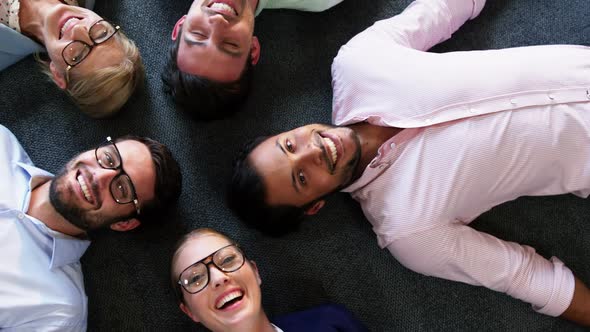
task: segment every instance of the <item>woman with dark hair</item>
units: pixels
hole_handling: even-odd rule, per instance
[[[228,237],[214,230],[204,228],[195,230],[184,236],[178,243],[171,262],[171,280],[182,311],[193,320],[202,324],[211,331],[270,332],[285,331],[328,332],[333,331],[352,332],[369,331],[342,306],[330,304],[316,307],[305,311],[294,313],[271,319],[266,316],[261,303],[261,280],[255,262],[248,259],[237,244]]]

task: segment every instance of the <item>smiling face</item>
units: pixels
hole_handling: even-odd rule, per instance
[[[110,187],[111,181],[119,174],[118,170],[104,169],[98,165],[95,155],[95,150],[89,150],[73,158],[59,173],[52,181],[50,188],[50,200],[56,211],[71,223],[83,230],[91,230],[107,226],[115,222],[127,219],[135,214],[135,206],[131,204],[120,204],[116,202],[111,194]],[[130,178],[135,188],[140,207],[154,198],[155,178],[155,169],[149,149],[142,143],[132,140],[128,140],[116,143],[123,161],[124,170]]]
[[[184,72],[206,78],[213,81],[227,83],[237,81],[244,69],[250,55],[250,60],[253,65],[257,63],[259,54],[259,46],[257,38],[253,36],[255,10],[249,0],[195,0],[192,5],[187,15],[178,21],[173,32],[172,39],[180,38],[177,59],[178,68]]]
[[[220,271],[212,264],[208,265],[209,273],[209,281],[206,287],[198,293],[191,294],[182,289],[183,302],[180,306],[181,310],[196,322],[199,322],[212,331],[243,331],[249,326],[255,326],[257,321],[266,316],[262,310],[260,286],[261,282],[256,265],[252,262],[246,261],[241,268],[233,272],[225,273]],[[172,272],[174,276],[178,276],[185,269],[195,263],[209,256],[221,248],[231,244],[230,240],[217,233],[209,232],[193,236],[189,239],[179,248],[174,257]]]
[[[284,205],[301,207],[343,187],[350,182],[360,157],[360,143],[354,131],[346,127],[335,127],[318,124],[313,124],[294,129],[269,138],[256,147],[248,157],[251,164],[261,177],[265,186],[267,195],[266,203],[272,206]]]
[[[49,57],[51,59],[50,68],[54,75],[54,79],[61,88],[65,88],[65,72],[67,65],[62,56],[62,52],[67,45],[74,40],[78,40],[90,45],[94,45],[88,33],[91,26],[102,18],[91,10],[75,6],[70,6],[61,4],[52,7],[45,17],[43,35],[42,37]],[[104,43],[94,46],[86,58],[78,65],[71,69],[70,74],[70,79],[86,77],[92,74],[96,69],[118,65],[125,57],[121,43],[120,44],[118,33]]]

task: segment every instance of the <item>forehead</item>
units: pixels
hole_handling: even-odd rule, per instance
[[[260,176],[264,179],[275,176],[282,173],[281,170],[286,171],[288,160],[281,149],[281,137],[285,136],[289,132],[283,133],[268,138],[262,142],[256,147],[253,149],[248,157],[249,161]]]
[[[229,240],[217,234],[208,233],[197,235],[192,237],[188,240],[179,248],[174,269],[178,272],[192,264],[210,255],[214,252],[223,247],[232,243]]]
[[[248,53],[244,52],[238,57],[232,56],[224,52],[214,43],[210,41],[204,41],[203,44],[196,44],[188,43],[185,38],[192,40],[195,38],[185,37],[190,33],[186,30],[180,37],[177,58],[177,65],[180,70],[186,73],[203,77],[218,82],[233,82],[238,80],[246,65]]]
[[[91,74],[98,69],[115,66],[121,63],[125,56],[121,39],[120,32],[117,33],[107,41],[93,47],[91,51],[85,59],[78,65],[73,68],[72,71],[76,71],[79,75]]]

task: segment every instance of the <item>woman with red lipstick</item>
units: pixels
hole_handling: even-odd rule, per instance
[[[239,246],[228,237],[214,230],[204,228],[195,230],[184,236],[177,244],[171,263],[171,282],[180,303],[180,309],[194,321],[202,324],[207,328],[215,332],[220,331],[260,332],[291,331],[321,332],[339,331],[369,331],[342,306],[329,304],[316,307],[308,310],[279,317],[269,320],[262,307],[261,300],[260,278],[256,264],[245,257]]]
[[[144,76],[144,70],[139,51],[133,42],[122,33],[119,26],[107,21],[88,8],[92,8],[95,0],[0,0],[0,71],[32,53],[47,52],[48,60],[42,60],[38,57],[44,71],[58,87],[66,92],[85,113],[93,117],[105,117],[111,115],[122,107]],[[77,5],[86,5],[86,9]]]

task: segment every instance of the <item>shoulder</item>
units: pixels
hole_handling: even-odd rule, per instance
[[[310,332],[346,331],[354,332],[359,331],[368,331],[352,314],[348,309],[341,305],[335,304],[325,304],[305,310],[280,316],[271,321],[286,332],[304,330]]]
[[[28,155],[21,145],[19,141],[9,129],[1,125],[0,126],[0,152],[2,155],[3,160],[8,161],[17,162],[21,162],[33,165]]]

